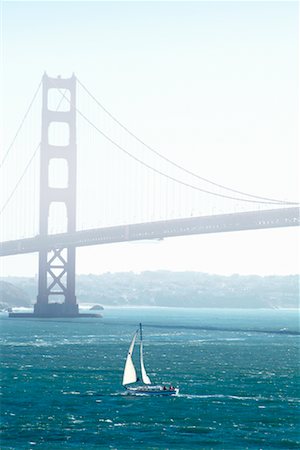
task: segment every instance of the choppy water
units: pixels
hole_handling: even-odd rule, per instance
[[[139,308],[141,309],[105,309],[103,319],[46,320],[1,318],[2,351],[1,366],[2,385],[1,404],[2,428],[2,449],[115,449],[287,449],[300,448],[299,425],[299,339],[298,316],[297,311],[254,311]],[[123,367],[130,340],[140,320],[144,323],[145,365],[154,382],[171,382],[180,388],[180,396],[171,398],[159,397],[134,397],[125,395],[121,385]]]

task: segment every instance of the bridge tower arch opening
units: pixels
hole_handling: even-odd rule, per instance
[[[40,158],[40,203],[39,232],[41,241],[46,240],[50,233],[49,224],[50,204],[55,203],[61,203],[65,206],[66,214],[66,233],[72,233],[76,232],[76,183],[77,161],[76,134],[76,79],[74,75],[69,79],[57,78],[51,78],[45,73],[43,79],[42,122],[42,132]],[[79,315],[75,292],[75,247],[65,247],[48,249],[42,246],[39,252],[38,294],[36,303],[34,307],[34,315],[40,317],[70,317]],[[67,167],[65,184],[57,186],[52,185],[49,175],[51,167],[57,159],[63,160],[63,164]],[[57,96],[58,102],[55,110],[53,104],[53,92]],[[63,101],[68,103],[70,107],[59,108]]]

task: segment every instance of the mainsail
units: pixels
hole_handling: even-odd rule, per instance
[[[137,380],[136,372],[132,359],[132,354],[135,342],[138,333],[138,329],[133,337],[132,341],[129,348],[126,360],[123,377],[123,381],[122,384],[124,385],[136,382]]]
[[[145,384],[151,384],[151,382],[146,372],[143,361],[143,346],[142,341],[141,339],[140,348],[140,359],[141,369],[142,379]]]

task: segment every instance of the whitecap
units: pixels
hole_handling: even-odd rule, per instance
[[[63,391],[63,393],[62,391],[63,395],[80,395],[80,392],[78,391]]]
[[[208,398],[215,399],[224,399],[243,400],[241,401],[250,400],[254,401],[265,400],[272,400],[270,399],[259,397],[239,396],[232,395],[216,394],[202,394],[204,395],[198,394],[179,394],[178,397],[184,397],[190,399],[197,399],[195,398],[202,399],[210,399]]]

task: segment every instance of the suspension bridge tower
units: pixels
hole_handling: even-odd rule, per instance
[[[42,131],[40,155],[40,199],[39,230],[40,238],[42,242],[47,240],[49,231],[49,214],[51,203],[56,202],[64,204],[67,217],[66,232],[71,233],[76,232],[76,164],[77,160],[76,137],[76,79],[74,75],[69,79],[57,78],[49,78],[45,72],[43,79],[42,120]],[[54,248],[50,251],[42,246],[39,252],[38,293],[36,303],[34,307],[34,317],[71,317],[79,315],[75,292],[75,247],[63,248]],[[67,165],[65,187],[52,187],[49,183],[49,171],[51,160],[63,159]],[[50,139],[50,128],[54,129],[58,124],[63,124],[63,130],[67,135],[62,138],[66,145],[54,145]],[[52,109],[49,104],[50,91],[56,90],[67,106],[63,111]]]
[[[64,79],[60,77],[56,78],[51,78],[44,74],[43,79],[42,122],[42,135],[40,151],[40,199],[39,232],[40,245],[39,254],[38,294],[33,313],[10,313],[9,317],[99,317],[99,314],[79,314],[75,291],[75,246],[67,247],[49,247],[49,213],[52,202],[61,203],[65,206],[66,216],[66,233],[74,233],[76,229],[76,103],[76,79],[74,75],[70,78]],[[50,182],[50,167],[51,163],[61,159],[65,161],[67,169],[65,174],[64,187],[52,186]],[[63,139],[64,145],[51,142],[50,131],[58,124],[63,124],[66,135]],[[56,91],[61,95],[55,96],[61,98],[55,110],[49,104],[50,90]],[[67,105],[63,110],[58,110],[63,99]]]
[[[75,246],[51,246],[51,234],[49,234],[49,216],[52,203],[60,203],[64,205],[66,214],[66,234],[76,233],[76,183],[77,161],[76,130],[76,78],[74,73],[71,78],[64,79],[60,77],[52,78],[45,73],[42,81],[42,132],[40,150],[40,179],[39,246],[38,294],[33,313],[18,313],[10,312],[8,317],[58,317],[62,318],[79,317],[101,317],[101,314],[80,314],[75,293]],[[57,186],[53,186],[50,182],[50,165],[54,166],[54,173],[56,160],[64,160],[66,169],[61,183]],[[53,109],[53,103],[49,100],[54,98],[59,99],[58,104]],[[56,134],[50,132],[62,124],[64,129],[57,130]],[[51,138],[59,134],[59,143]]]

